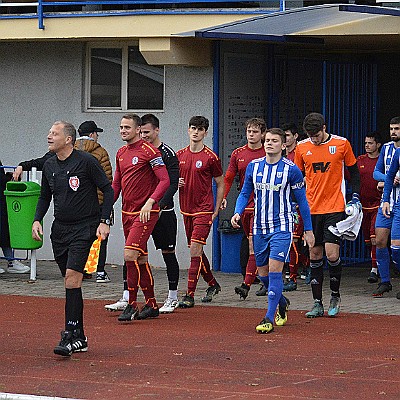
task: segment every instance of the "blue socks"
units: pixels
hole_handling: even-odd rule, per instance
[[[259,278],[262,283],[263,283],[264,287],[268,289],[269,283],[269,278],[268,274],[267,276],[260,276],[259,274]]]
[[[390,282],[390,268],[389,270],[390,262],[390,258],[388,249],[386,247],[384,248],[377,248],[376,251],[376,256],[379,274],[380,274],[381,280],[382,283],[386,282]]]
[[[282,294],[279,300],[279,307],[284,308],[287,306],[287,302],[284,296],[282,295],[284,294]]]
[[[272,322],[274,321],[275,313],[282,296],[283,285],[282,276],[282,272],[270,272],[269,275],[268,298],[268,309],[266,314],[266,318],[267,318]]]
[[[399,270],[400,272],[400,246],[392,245],[391,247],[392,255],[392,259],[398,271]]]
[[[283,289],[282,275],[283,274],[279,273],[280,279],[280,292],[281,294],[279,298],[279,302],[278,303],[281,308],[285,308],[287,304],[287,302],[285,298],[282,293]],[[269,289],[269,284],[270,280],[269,276],[258,276],[260,280],[267,289]],[[273,322],[274,316],[275,315],[273,315],[271,320],[269,321]],[[276,309],[276,305],[273,312],[273,314],[274,314]],[[270,298],[267,303],[270,304]],[[268,305],[268,309],[270,308]],[[279,282],[278,285],[279,287]]]

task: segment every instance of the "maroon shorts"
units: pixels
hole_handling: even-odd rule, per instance
[[[247,238],[248,238],[253,235],[252,234],[254,221],[254,209],[245,209],[245,210],[241,216],[242,226],[244,232]]]
[[[158,212],[151,212],[149,221],[145,223],[139,221],[139,214],[130,214],[122,213],[122,221],[125,239],[125,249],[136,250],[145,255],[147,254],[147,243],[150,236],[158,219]]]
[[[378,208],[374,209],[363,209],[363,215],[362,226],[361,226],[365,242],[369,244],[371,240],[371,238],[375,238],[375,227],[376,217],[378,212]]]
[[[298,223],[295,223],[294,225],[293,238],[295,239],[299,239],[303,237],[304,231],[304,222],[299,212],[298,215]]]
[[[205,245],[212,225],[212,213],[208,213],[210,214],[183,215],[184,224],[185,228],[188,245],[190,246],[191,242],[197,242],[201,244]]]

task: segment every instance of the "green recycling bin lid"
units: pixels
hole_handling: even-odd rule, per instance
[[[36,195],[40,194],[41,187],[38,183],[32,182],[23,182],[11,181],[6,183],[6,189],[4,192],[5,196],[19,196],[23,197],[32,195]]]

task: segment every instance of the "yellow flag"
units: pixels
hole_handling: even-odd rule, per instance
[[[84,272],[88,274],[92,274],[92,273],[96,272],[99,258],[100,247],[101,243],[101,236],[99,236],[93,243],[90,249],[90,250],[86,264],[84,268]]]

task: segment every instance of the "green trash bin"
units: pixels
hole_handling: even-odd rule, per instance
[[[34,182],[17,182],[11,181],[7,183],[5,192],[7,208],[11,248],[15,249],[30,250],[39,249],[43,243],[42,241],[35,241],[32,237],[32,228],[36,207],[40,193],[41,188],[40,185]]]

